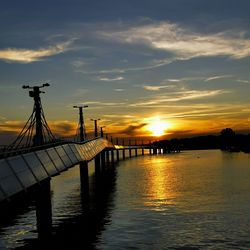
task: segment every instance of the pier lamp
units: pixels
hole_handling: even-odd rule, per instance
[[[78,108],[79,110],[79,123],[80,137],[80,141],[84,141],[86,138],[86,132],[84,123],[83,114],[83,108],[87,108],[88,106],[89,105],[78,106],[74,105],[76,106],[73,106],[73,108]]]
[[[107,126],[101,126],[100,129],[100,133],[101,137],[104,137],[103,127],[104,128]]]
[[[98,132],[97,121],[102,120],[98,118],[99,119],[91,119],[91,121],[94,121],[94,125],[95,137],[98,137]]]
[[[44,87],[48,87],[51,85],[48,83],[43,83],[45,84],[35,86],[25,85],[22,86],[23,89],[31,89],[29,92],[29,96],[33,98],[34,100],[34,107],[33,112],[34,116],[34,121],[32,121],[29,128],[28,129],[31,133],[31,135],[34,127],[35,129],[35,134],[33,137],[33,145],[35,146],[39,146],[45,143],[45,131],[47,130],[48,137],[52,138],[53,137],[51,132],[44,117],[41,101],[40,96],[41,93],[45,93],[46,92],[39,90]],[[46,130],[43,130],[45,126]]]

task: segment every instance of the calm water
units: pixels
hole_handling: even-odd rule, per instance
[[[250,155],[241,153],[228,153],[217,150],[209,151],[189,151],[176,154],[140,157],[120,162],[116,169],[103,176],[102,181],[98,180],[92,176],[90,180],[90,195],[88,201],[80,195],[79,171],[78,166],[52,179],[53,230],[52,239],[48,242],[37,240],[35,213],[33,202],[0,228],[0,246],[4,249],[8,248],[27,249],[86,249],[250,249]],[[94,168],[90,167],[90,175]]]

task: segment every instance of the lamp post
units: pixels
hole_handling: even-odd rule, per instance
[[[99,119],[92,119],[90,120],[94,121],[94,131],[95,137],[98,137],[98,130],[97,121],[101,120]]]
[[[80,132],[79,137],[80,135],[80,140],[81,142],[85,140],[86,138],[86,132],[84,124],[83,113],[83,108],[87,108],[88,106],[89,105],[85,105],[81,106],[73,106],[73,108],[78,108],[79,110],[79,128]]]
[[[42,91],[40,91],[40,88],[47,87],[51,86],[50,85],[49,83],[46,83],[40,86],[35,86],[23,85],[22,88],[25,89],[33,89],[29,91],[29,96],[34,98],[34,107],[36,127],[36,133],[33,138],[34,146],[38,146],[44,144],[43,126],[42,117],[42,108],[41,104],[40,93],[46,93]]]
[[[106,126],[101,126],[100,129],[100,133],[101,137],[104,137],[103,127],[104,129],[105,127]]]

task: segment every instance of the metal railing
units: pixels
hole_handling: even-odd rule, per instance
[[[9,151],[8,146],[6,146],[2,148],[0,148],[0,159],[6,158],[8,157],[26,153],[37,151],[43,149],[45,149],[57,146],[71,143],[78,144],[84,144],[91,141],[101,138],[102,137],[98,137],[94,138],[88,139],[82,142],[77,142],[70,140],[57,140],[40,146],[24,147],[19,147],[18,149],[10,150]]]

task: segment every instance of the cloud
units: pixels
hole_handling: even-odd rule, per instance
[[[236,31],[229,31],[211,34],[198,33],[174,23],[166,22],[157,22],[150,24],[136,26],[117,31],[102,31],[99,35],[105,38],[114,40],[122,43],[137,44],[142,44],[150,47],[154,49],[161,49],[172,53],[180,60],[185,60],[197,57],[212,56],[228,56],[235,59],[238,59],[250,56],[250,40],[244,37],[245,32],[243,31],[237,33]]]
[[[158,91],[162,89],[171,88],[173,87],[173,85],[163,86],[159,85],[161,86],[144,85],[146,86],[144,86],[142,87],[146,90],[153,91]]]
[[[129,118],[134,118],[137,116],[129,115],[115,114],[106,114],[102,116],[105,116],[103,117],[114,118],[126,118],[131,119]]]
[[[212,81],[225,78],[229,78],[233,76],[231,75],[219,75],[221,76],[215,76],[209,77],[203,81],[206,81],[204,82]]]
[[[122,134],[123,134],[131,136],[137,135],[138,134],[138,130],[139,130],[148,124],[146,123],[139,123],[141,124],[134,125],[130,125],[126,128],[123,130],[117,133]]]
[[[182,80],[178,79],[167,79],[167,81],[172,82],[180,82]]]
[[[99,80],[102,81],[119,81],[124,80],[124,77],[120,76],[113,78],[103,77],[99,77]]]
[[[86,61],[82,60],[74,60],[76,61],[72,61],[71,64],[73,66],[76,68],[80,68],[88,64]]]
[[[119,92],[123,92],[125,90],[123,89],[114,89],[114,91]]]
[[[176,102],[184,100],[188,100],[199,99],[207,97],[211,97],[227,93],[229,93],[230,92],[222,89],[218,89],[220,90],[192,90],[173,92],[168,95],[159,95],[154,97],[154,98],[147,101],[145,101],[134,103],[129,105],[133,107],[142,106],[155,105],[164,103],[169,102]]]
[[[4,144],[9,144],[14,141],[17,137],[17,136],[21,131],[24,126],[25,122],[16,120],[13,120],[9,121],[4,121],[0,123],[0,137],[4,138]],[[65,137],[74,136],[76,133],[77,123],[75,122],[64,120],[63,121],[59,120],[57,121],[47,121],[53,135],[57,137]]]
[[[49,121],[48,123],[51,130],[54,135],[58,137],[65,137],[74,136],[76,134],[77,124],[78,123],[66,120],[61,121],[57,120],[59,121]]]
[[[243,80],[239,79],[238,81],[237,79],[237,82],[244,83],[250,83],[250,80]]]
[[[89,105],[90,108],[94,107],[98,107],[101,108],[106,106],[111,107],[120,107],[125,105],[127,103],[121,102],[108,102],[92,101],[86,101],[86,104]]]
[[[45,48],[40,48],[36,50],[28,49],[9,48],[0,50],[0,60],[2,60],[8,62],[29,63],[42,60],[42,58],[51,56],[59,54],[65,52],[69,50],[73,40],[72,40],[65,42],[56,44],[56,45]]]

